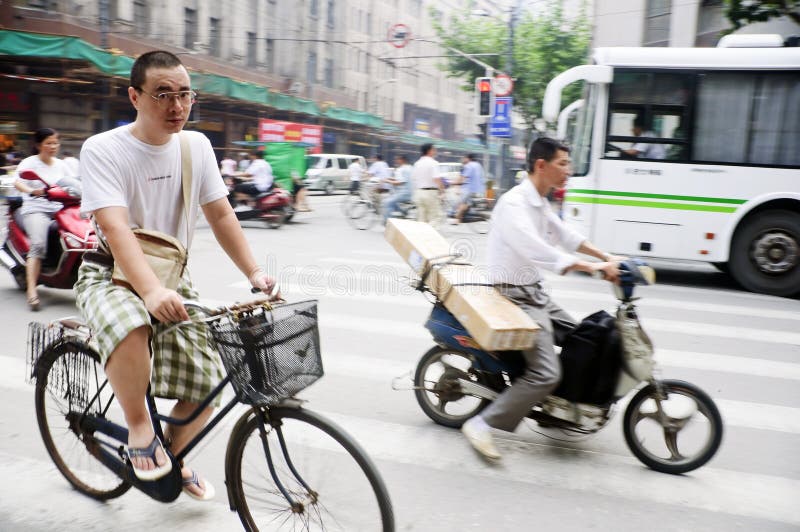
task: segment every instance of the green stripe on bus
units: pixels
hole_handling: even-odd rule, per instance
[[[744,204],[747,200],[724,198],[703,197],[660,194],[654,194],[633,192],[578,189],[569,189],[567,193],[574,194],[588,194],[610,196],[633,197],[673,200],[713,203]]]
[[[591,197],[578,197],[571,195],[566,195],[566,201],[570,202],[626,206],[652,208],[713,212],[728,213],[732,213],[736,211],[736,207],[731,207],[707,205],[702,205],[682,203],[656,202],[632,200],[622,200]]]

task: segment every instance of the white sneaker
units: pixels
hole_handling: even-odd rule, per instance
[[[474,449],[487,459],[494,460],[500,459],[501,455],[495,446],[490,428],[486,422],[479,416],[475,416],[464,423],[461,428],[462,432]]]

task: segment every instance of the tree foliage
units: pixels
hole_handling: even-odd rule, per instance
[[[510,24],[494,18],[469,16],[452,19],[446,26],[440,23],[435,26],[438,38],[446,46],[457,49],[468,54],[498,53],[498,56],[480,56],[476,58],[499,70],[508,73],[514,78],[514,107],[531,127],[535,118],[540,116],[543,97],[547,84],[553,77],[570,68],[587,62],[591,32],[585,9],[581,9],[577,16],[565,16],[562,2],[558,0],[547,13],[536,15],[529,13],[522,14],[515,25],[513,43],[513,65],[509,73],[508,56]],[[463,90],[472,91],[475,77],[484,76],[484,69],[465,58],[452,56],[442,67],[452,77],[463,79]],[[575,83],[564,91],[562,102],[568,103],[579,98],[581,86]]]
[[[796,23],[800,25],[800,1],[796,0],[726,0],[725,4],[725,14],[729,21],[734,25],[733,31],[754,22],[765,22],[773,18],[788,17]]]

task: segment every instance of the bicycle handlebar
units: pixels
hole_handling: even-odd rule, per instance
[[[238,303],[230,306],[210,307],[203,304],[198,301],[190,300],[183,300],[184,308],[196,310],[209,317],[219,315],[228,312],[233,312],[250,308],[261,305],[265,303],[279,303],[285,301],[277,296],[280,293],[279,284],[276,282],[266,299],[258,299],[243,303]],[[260,293],[259,289],[253,287],[250,293]]]

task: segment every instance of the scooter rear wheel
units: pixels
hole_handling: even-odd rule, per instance
[[[640,461],[656,471],[672,474],[682,474],[701,467],[715,455],[721,443],[723,432],[723,424],[719,411],[712,399],[699,388],[687,382],[676,380],[664,380],[659,382],[662,393],[661,398],[657,385],[649,384],[634,395],[624,413],[623,426],[625,440],[631,451]]]
[[[464,394],[458,382],[459,378],[472,381],[487,386],[482,375],[474,371],[472,355],[465,353],[436,346],[424,354],[417,366],[414,378],[414,385],[416,398],[423,412],[436,423],[447,427],[460,428],[465,421],[482,411],[490,402],[485,399]]]

